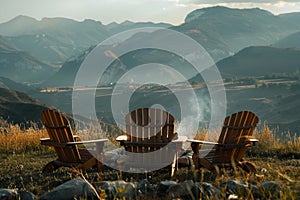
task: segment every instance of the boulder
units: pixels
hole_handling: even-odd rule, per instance
[[[45,194],[40,197],[40,200],[50,200],[54,199],[59,200],[70,200],[83,198],[84,199],[88,199],[95,200],[100,199],[100,198],[94,187],[88,182],[87,181],[80,178],[76,178],[69,181],[68,181],[57,187],[48,193]]]
[[[226,188],[226,192],[228,196],[231,195],[236,195],[241,198],[244,197],[248,197],[252,195],[255,198],[259,198],[261,197],[258,187],[248,183],[243,183],[245,182],[241,181],[230,180],[222,184],[221,185],[222,189],[224,187]]]
[[[20,198],[20,200],[37,200],[37,198],[33,193],[26,191],[18,191]]]
[[[195,188],[193,188],[193,191],[192,191],[195,197],[195,199],[221,199],[222,194],[220,190],[211,184],[210,183],[202,182],[196,182],[195,184]]]
[[[269,181],[271,182],[263,182],[261,185],[262,190],[263,194],[264,197],[268,199],[280,199],[282,195],[282,190],[281,186],[277,183],[273,181]]]
[[[107,199],[136,199],[137,193],[135,184],[131,183],[128,183],[122,180],[118,180],[120,181],[103,181],[99,183],[99,190],[104,190],[107,196]]]
[[[11,189],[0,189],[0,200],[35,200],[37,199],[35,195],[30,192],[24,191],[15,190]]]
[[[195,199],[195,197],[192,191],[195,187],[195,185],[193,181],[191,180],[186,180],[188,181],[181,182],[177,184],[171,185],[167,190],[168,199]]]
[[[18,200],[20,199],[18,194],[17,190],[7,189],[0,189],[0,200]]]
[[[152,184],[146,179],[144,179],[140,181],[137,186],[137,193],[142,196],[154,197],[155,195],[155,189],[153,185],[152,187]]]
[[[115,195],[116,197],[117,192],[116,188],[112,181],[103,181],[99,183],[99,187],[97,189],[101,191],[103,191],[105,192],[107,200],[108,199],[114,199]],[[101,194],[103,192],[99,193]]]
[[[172,186],[178,184],[174,181],[162,181],[158,183],[156,193],[158,197],[164,197],[168,194],[166,193],[170,186]]]

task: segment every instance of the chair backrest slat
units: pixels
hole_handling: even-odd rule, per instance
[[[68,120],[60,113],[54,110],[46,110],[42,112],[42,122],[44,125],[48,133],[50,139],[55,142],[61,144],[63,144],[67,142],[73,142],[75,141],[73,135],[71,127]],[[75,144],[74,146],[62,147],[54,147],[56,153],[59,159],[60,160],[64,162],[80,162],[81,159],[77,148]]]
[[[132,142],[132,146],[131,144],[126,145],[126,151],[137,152],[149,152],[154,151],[162,147],[164,143],[166,144],[172,140],[175,136],[174,129],[174,117],[167,112],[160,109],[154,108],[141,108],[136,110],[135,110],[130,113],[126,115],[125,119],[126,123],[126,134],[129,142]]]

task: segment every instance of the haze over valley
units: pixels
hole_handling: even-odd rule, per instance
[[[79,21],[62,17],[37,19],[27,16],[18,16],[11,20],[0,24],[0,85],[1,89],[0,98],[0,116],[4,119],[14,123],[24,123],[29,120],[39,121],[40,112],[47,107],[54,107],[64,112],[72,113],[72,95],[75,77],[83,61],[98,44],[118,33],[136,28],[154,27],[167,29],[185,34],[201,45],[209,54],[216,65],[223,79],[227,97],[227,114],[242,110],[251,110],[259,115],[261,126],[265,121],[271,126],[283,131],[299,132],[300,122],[299,96],[300,92],[300,13],[292,13],[276,15],[270,12],[259,8],[247,9],[236,9],[219,6],[193,10],[186,17],[184,23],[175,26],[167,23],[137,22],[125,21],[121,23],[112,23],[105,25],[98,21],[90,19]],[[203,126],[209,121],[211,113],[211,100],[209,90],[202,76],[198,74],[189,62],[176,54],[158,49],[142,49],[129,52],[115,59],[106,69],[99,82],[95,97],[95,106],[99,120],[108,123],[115,123],[110,109],[112,94],[120,98],[128,91],[133,92],[129,104],[130,109],[141,107],[150,107],[155,104],[159,104],[171,111],[180,119],[180,104],[170,89],[189,97],[189,90],[194,90],[198,98],[201,115],[200,119]],[[128,72],[138,66],[144,65],[150,63],[159,63],[170,67],[181,74],[193,86],[188,90],[181,81],[172,81],[166,86],[151,84],[142,87],[133,80],[122,84],[122,91],[114,92],[114,88],[120,79]],[[150,35],[144,31],[129,38],[124,42],[142,43],[145,38],[151,39]],[[157,72],[155,79],[164,79],[165,74]],[[96,89],[83,86],[87,92]],[[145,71],[137,75],[141,76],[148,75]],[[167,39],[158,37],[156,42]],[[159,35],[159,29],[155,33]]]

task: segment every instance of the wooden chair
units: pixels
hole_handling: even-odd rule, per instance
[[[125,119],[126,125],[126,135],[119,136],[116,140],[120,142],[121,146],[124,146],[125,150],[130,153],[127,162],[126,160],[123,167],[127,168],[125,163],[128,163],[136,168],[140,168],[146,171],[150,167],[169,166],[172,162],[170,175],[173,176],[177,167],[176,163],[178,152],[182,147],[183,142],[187,139],[185,136],[178,136],[178,134],[174,132],[174,117],[167,112],[160,109],[152,108],[140,108],[126,115]],[[146,160],[150,158],[144,154],[150,154],[154,152],[153,156],[150,156],[151,161]]]
[[[244,155],[247,148],[255,145],[255,143],[259,140],[251,138],[251,137],[256,126],[258,122],[258,117],[254,113],[247,111],[242,111],[231,115],[225,118],[224,123],[218,142],[211,142],[196,140],[186,140],[192,142],[191,145],[193,152],[193,157],[194,164],[196,169],[203,167],[211,170],[215,170],[218,174],[219,168],[226,167],[240,167],[248,172],[254,172],[256,168],[255,164],[245,160]],[[207,145],[213,146],[205,151],[205,145],[207,148]]]
[[[45,165],[43,169],[43,173],[47,172],[51,172],[63,166],[66,167],[81,169],[87,169],[93,167],[97,167],[100,172],[102,165],[99,161],[103,148],[104,143],[108,139],[103,139],[84,141],[77,141],[79,136],[74,135],[69,122],[66,117],[57,111],[53,110],[46,110],[42,112],[42,122],[48,132],[49,138],[41,138],[41,144],[53,147],[58,157],[56,160],[52,161]],[[96,151],[92,152],[92,151],[85,148],[78,148],[77,145],[88,144],[92,143],[96,144]]]

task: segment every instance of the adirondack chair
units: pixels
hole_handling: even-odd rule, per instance
[[[183,142],[187,139],[185,136],[178,136],[178,134],[174,132],[174,117],[169,113],[160,109],[154,108],[141,108],[128,113],[125,118],[126,128],[126,135],[119,136],[116,140],[119,141],[121,146],[124,146],[125,150],[130,153],[128,159],[124,164],[123,168],[127,169],[127,162],[131,166],[142,169],[145,173],[151,167],[159,169],[160,166],[171,166],[170,175],[173,176],[177,167],[176,163],[178,152],[182,147]],[[148,157],[144,154],[150,154],[154,152],[153,156]]]
[[[102,154],[104,142],[108,139],[103,139],[84,141],[78,141],[79,136],[74,135],[68,119],[59,112],[54,110],[46,110],[42,112],[42,122],[48,132],[49,138],[41,138],[40,140],[42,145],[45,145],[53,147],[58,157],[56,160],[52,161],[45,165],[43,169],[43,173],[51,172],[61,167],[65,167],[81,169],[85,170],[86,169],[94,167],[97,167],[98,171],[100,171],[102,166],[101,162],[99,161]],[[85,148],[78,148],[77,145],[90,144],[96,144],[96,151],[92,151]]]
[[[210,142],[197,140],[193,139],[194,140],[188,139],[187,141],[191,142],[191,146],[193,151],[193,161],[196,169],[203,167],[208,169],[213,170],[219,173],[219,168],[226,167],[240,167],[244,170],[248,172],[254,172],[256,168],[255,164],[244,159],[244,155],[247,148],[255,145],[258,140],[251,137],[256,126],[258,122],[258,117],[254,113],[247,111],[242,111],[231,115],[225,118],[224,123],[218,142]],[[212,148],[208,148],[206,152],[204,147],[207,145],[212,145]],[[202,149],[204,149],[202,153]]]

